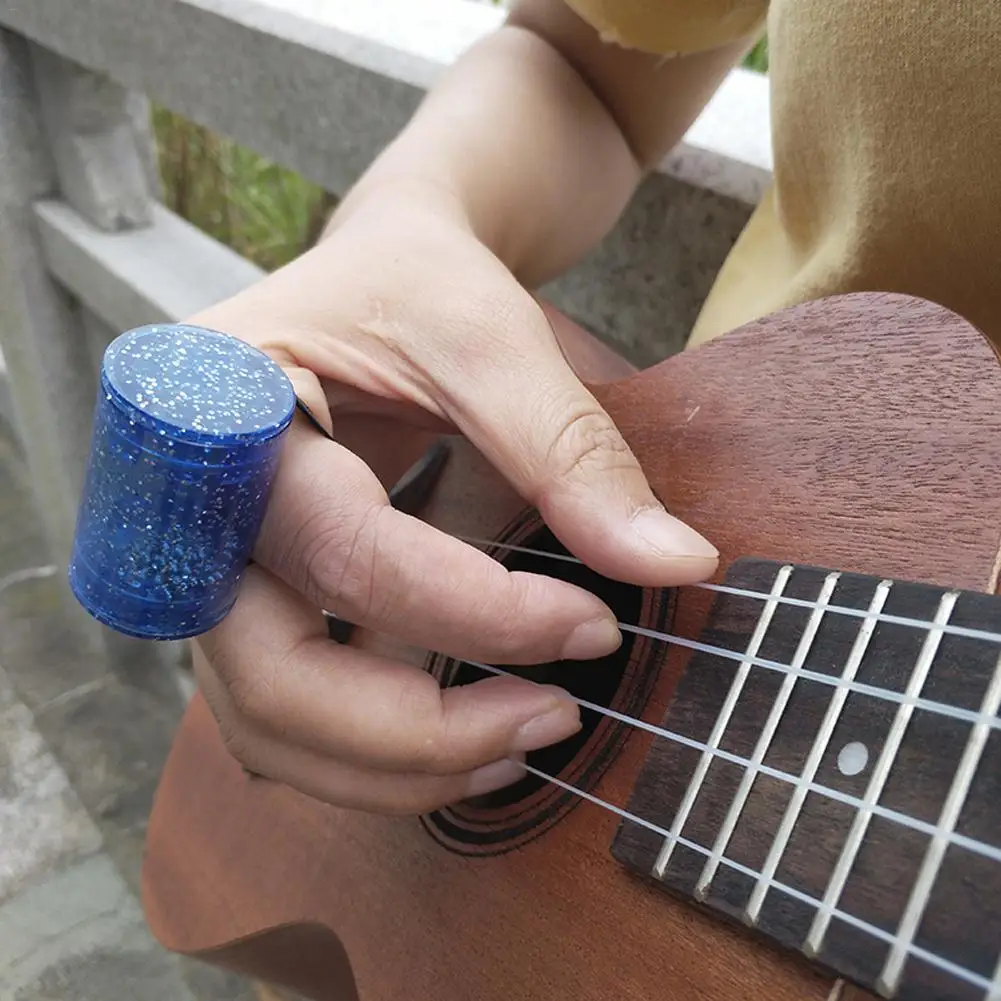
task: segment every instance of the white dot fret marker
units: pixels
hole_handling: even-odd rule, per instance
[[[990,728],[981,722],[972,727],[961,759],[955,773],[938,821],[936,834],[931,839],[898,929],[896,938],[878,982],[880,987],[891,993],[896,991],[908,956],[908,950],[915,937],[944,858],[951,836],[955,829],[966,801],[990,733]],[[1001,658],[1000,656],[980,710],[986,716],[996,716],[1001,708]]]
[[[710,856],[706,861],[695,887],[695,896],[705,899],[759,773],[759,767],[764,760],[798,680],[797,674],[791,673],[784,678],[754,750],[750,763],[744,772]],[[792,671],[798,671],[803,667],[839,578],[840,573],[831,573],[826,576],[815,606],[809,618],[791,663]],[[753,920],[749,912],[745,911],[748,920]]]
[[[837,688],[833,695],[813,743],[799,782],[794,790],[770,849],[769,853],[746,909],[748,922],[756,923],[770,885],[770,880],[774,877],[800,815],[808,794],[808,785],[814,781],[849,694],[848,688]],[[892,581],[884,580],[877,585],[866,616],[862,621],[851,651],[842,671],[842,680],[854,681],[859,670],[892,586]]]
[[[896,758],[914,710],[913,702],[901,702],[899,706],[882,749],[876,761],[861,804],[853,818],[853,822],[802,950],[808,956],[815,956],[820,952],[826,932],[860,850],[873,815],[872,808],[878,801]],[[942,595],[933,622],[929,628],[905,692],[908,699],[914,699],[922,692],[943,635],[941,627],[947,624],[959,595],[953,590]]]
[[[844,776],[855,776],[864,771],[868,763],[869,754],[867,746],[860,742],[852,742],[845,745],[838,754],[838,768]]]

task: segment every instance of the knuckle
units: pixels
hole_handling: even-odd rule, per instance
[[[526,661],[533,662],[551,651],[540,649],[538,636],[533,628],[536,609],[529,607],[521,594],[516,593],[505,605],[504,612],[494,616],[493,631],[489,638],[484,637],[482,641],[491,660],[511,665],[520,664]],[[560,641],[556,637],[552,645],[558,650]],[[546,636],[546,647],[550,645]]]
[[[301,590],[308,599],[322,605],[325,591],[336,581],[343,556],[344,535],[342,522],[331,509],[317,505],[305,514],[297,528],[289,536],[279,561],[279,571],[285,579]]]
[[[228,679],[227,686],[232,706],[239,719],[255,727],[263,727],[268,725],[275,713],[276,697],[274,679],[272,675],[263,676],[248,672],[242,672]]]
[[[391,605],[399,601],[401,596],[400,581],[403,571],[398,558],[391,557],[392,549],[381,544],[384,537],[382,526],[386,517],[392,515],[389,506],[379,505],[370,508],[355,530],[340,582],[339,600],[346,604],[357,621],[383,621],[391,617]]]
[[[574,479],[599,473],[606,473],[632,467],[635,463],[631,450],[608,416],[599,408],[580,411],[568,418],[558,431],[549,449],[547,467],[558,480]]]
[[[462,752],[450,739],[447,731],[440,722],[425,738],[415,745],[413,753],[413,769],[424,774],[441,778],[454,774],[463,769]]]
[[[346,572],[346,564],[353,546],[349,541],[346,547],[342,525],[329,523],[324,519],[316,518],[309,532],[304,534],[298,563],[301,567],[305,595],[308,599],[325,608],[341,591]]]
[[[467,741],[459,741],[443,724],[418,747],[414,756],[414,770],[435,778],[443,779],[461,774],[487,763],[496,756],[496,749],[489,750],[470,747]]]
[[[444,776],[454,772],[455,749],[450,746],[440,698],[415,700],[411,698],[407,700],[407,712],[415,714],[410,718],[421,721],[415,725],[406,749],[407,763],[411,770],[427,775]]]
[[[438,682],[427,672],[407,672],[397,678],[391,691],[386,689],[387,702],[383,705],[377,721],[369,721],[365,727],[365,736],[356,746],[356,752],[366,749],[366,763],[413,773],[433,774],[449,772],[450,743],[447,736],[448,722]]]
[[[218,728],[221,740],[226,751],[236,762],[246,768],[253,768],[258,764],[255,760],[253,740],[243,727],[230,718],[217,719]]]
[[[350,525],[345,518],[332,517],[329,511],[317,511],[307,519],[297,533],[290,554],[290,563],[300,569],[292,572],[292,579],[298,582],[305,597],[315,604],[328,609],[332,606],[355,617],[368,618],[373,601],[374,565],[377,546],[375,529],[382,505],[370,507]]]
[[[476,768],[497,760],[507,752],[510,726],[502,709],[492,712],[483,710],[471,711],[469,706],[462,708],[463,699],[449,699],[448,694],[457,695],[464,689],[450,689],[443,695],[442,691],[429,675],[423,674],[421,680],[432,681],[432,685],[421,685],[418,693],[411,692],[404,700],[406,717],[415,721],[406,738],[406,765],[409,771],[421,773],[425,778],[433,781],[452,780]]]
[[[548,591],[547,582],[532,574],[522,571],[509,571],[505,579],[505,589],[495,600],[495,611],[491,618],[493,631],[490,637],[490,658],[509,664],[533,663],[544,662],[558,656],[565,630],[542,627],[543,617],[551,607]]]
[[[215,723],[220,740],[226,753],[235,761],[246,769],[257,772],[261,771],[257,750],[259,743],[229,701],[218,692],[211,697],[206,694],[206,700]]]

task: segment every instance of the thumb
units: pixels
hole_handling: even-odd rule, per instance
[[[607,412],[571,369],[542,310],[533,300],[536,311],[517,331],[496,332],[505,349],[486,352],[480,358],[489,371],[467,372],[461,387],[448,386],[450,416],[465,435],[540,514],[559,540],[591,569],[605,576],[643,586],[676,586],[704,580],[715,571],[719,554],[713,545],[690,527],[668,513],[653,494],[639,463]],[[514,364],[496,365],[497,358],[517,359]],[[514,322],[525,321],[527,316],[517,309]]]

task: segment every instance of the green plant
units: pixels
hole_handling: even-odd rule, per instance
[[[762,73],[767,73],[768,69],[768,44],[767,37],[762,37],[749,54],[745,57],[743,65],[747,68]]]
[[[333,195],[295,173],[172,112],[155,107],[153,119],[167,207],[222,242],[269,271],[286,264],[314,242],[336,202]]]
[[[156,106],[153,119],[167,207],[269,272],[292,260],[314,243],[337,201],[335,196],[291,171],[175,113]],[[768,72],[768,41],[764,37],[745,58],[744,66],[760,72]]]

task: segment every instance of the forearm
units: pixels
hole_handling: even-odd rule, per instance
[[[602,46],[579,25],[546,23],[555,5],[527,3],[521,17],[516,7],[512,22],[470,50],[439,82],[402,134],[386,149],[344,202],[342,215],[390,186],[409,185],[456,207],[478,238],[495,252],[525,284],[535,286],[566,270],[600,241],[616,221],[646,171],[682,136],[734,59],[734,52],[665,61]]]
[[[472,49],[443,77],[403,132],[382,154],[348,197],[344,211],[394,185],[419,186],[460,206],[474,233],[528,284],[537,284],[562,270],[604,234],[634,190],[641,172],[618,125],[592,92],[551,46],[530,31],[507,26]]]

